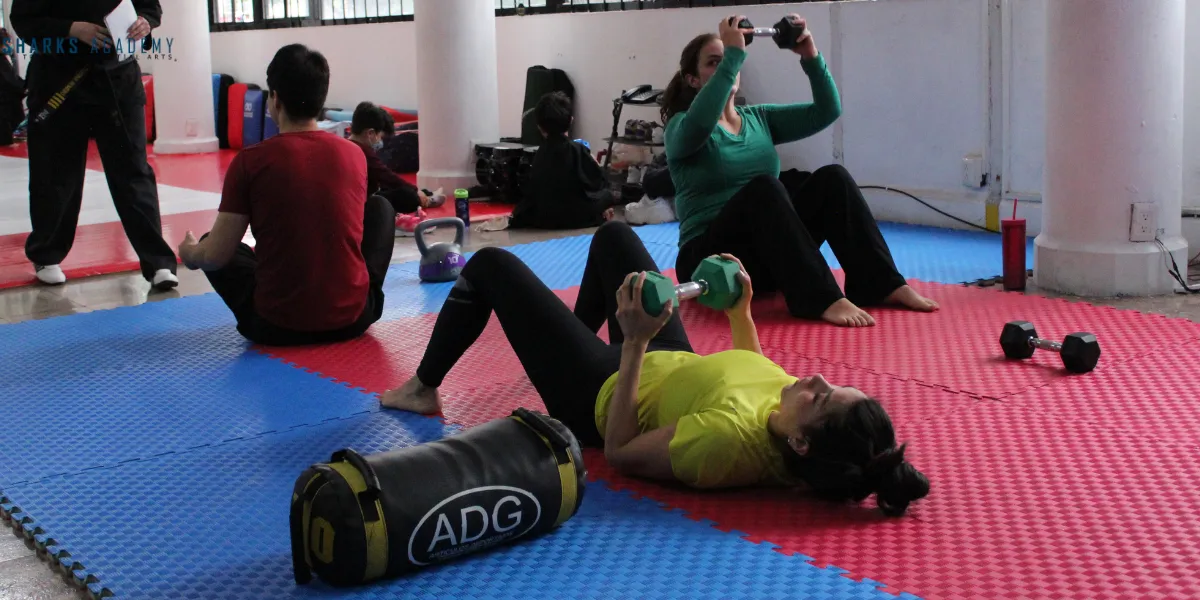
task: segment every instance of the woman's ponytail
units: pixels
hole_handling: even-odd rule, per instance
[[[697,76],[702,49],[711,41],[720,38],[714,33],[705,33],[697,36],[686,45],[682,53],[678,69],[667,86],[662,97],[660,115],[665,126],[677,114],[688,110],[697,95],[698,91],[687,83],[685,76]]]

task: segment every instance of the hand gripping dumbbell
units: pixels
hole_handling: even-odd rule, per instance
[[[1026,359],[1032,356],[1037,348],[1059,352],[1065,368],[1072,373],[1085,373],[1094,369],[1101,354],[1100,346],[1095,335],[1090,333],[1073,333],[1067,336],[1061,344],[1051,341],[1038,338],[1036,330],[1031,322],[1024,321],[1015,321],[1005,324],[1000,340],[1005,356],[1010,359]]]
[[[668,278],[658,273],[648,272],[643,285],[642,300],[644,309],[653,316],[660,315],[667,303],[673,303],[677,308],[679,301],[696,298],[700,304],[716,310],[725,310],[735,305],[741,297],[742,287],[737,278],[740,268],[736,262],[716,257],[710,257],[702,261],[692,275],[691,282],[676,285]]]
[[[785,16],[772,28],[755,28],[747,18],[739,22],[738,27],[742,29],[754,29],[753,33],[744,34],[746,46],[750,45],[755,37],[771,37],[780,49],[793,49],[797,44],[799,37],[804,34],[805,28],[803,24],[795,23]]]

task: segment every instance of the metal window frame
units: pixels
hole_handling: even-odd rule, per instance
[[[778,4],[780,0],[547,0],[546,6],[532,7],[523,6],[526,0],[513,0],[517,7],[496,9],[497,17],[521,16],[562,13],[580,13],[727,6]],[[216,21],[216,0],[208,0],[210,31],[217,32],[256,30],[301,27],[381,23],[414,21],[413,15],[340,19],[321,19],[321,0],[308,0],[310,7],[309,14],[317,16],[305,18],[286,18],[264,19],[264,0],[252,0],[254,21],[249,23],[221,23]],[[347,2],[368,2],[372,0],[343,0]],[[385,2],[389,0],[373,0],[378,2]],[[815,0],[792,0],[802,2]]]

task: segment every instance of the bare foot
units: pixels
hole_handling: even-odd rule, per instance
[[[430,388],[421,383],[417,378],[413,377],[400,388],[385,392],[381,398],[381,405],[386,408],[408,411],[425,415],[436,414],[440,412],[442,408],[440,397],[436,388]]]
[[[822,315],[822,319],[839,326],[850,327],[863,327],[876,325],[873,317],[843,297],[830,306]]]
[[[897,304],[919,312],[933,312],[940,309],[939,304],[934,301],[920,295],[912,288],[908,285],[904,285],[896,290],[888,296],[885,302],[889,304]]]

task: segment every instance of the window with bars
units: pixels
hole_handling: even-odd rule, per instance
[[[415,0],[210,0],[212,31],[335,24],[381,22],[413,20]],[[746,5],[779,3],[771,0],[495,0],[497,16],[527,15],[561,12],[589,12]]]

